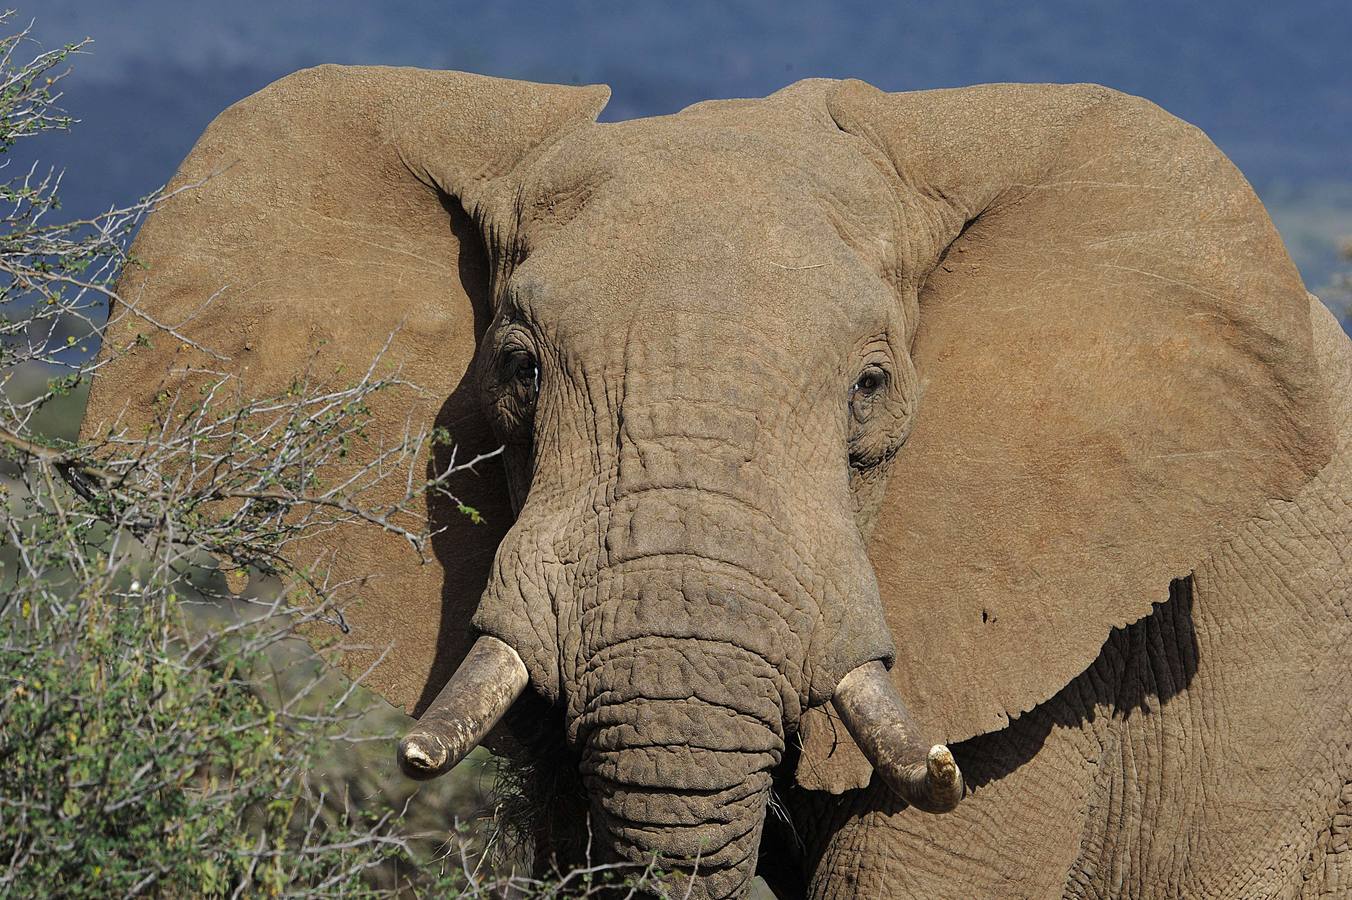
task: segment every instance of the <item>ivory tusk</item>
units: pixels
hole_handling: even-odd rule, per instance
[[[446,773],[483,739],[522,693],[528,683],[528,673],[518,654],[508,644],[489,636],[481,636],[411,731],[399,743],[397,757],[400,767],[407,776],[417,779],[428,779]]]
[[[842,678],[833,697],[833,704],[853,738],[885,783],[908,803],[924,811],[939,813],[953,810],[963,796],[964,786],[962,775],[949,749],[940,743],[927,747],[920,737],[919,730],[896,690],[882,662],[874,660],[851,671]]]

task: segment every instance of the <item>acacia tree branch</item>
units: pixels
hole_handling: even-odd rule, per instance
[[[306,370],[288,395],[238,402],[230,374],[194,369],[145,431],[116,421],[104,434],[67,443],[42,436],[61,432],[46,414],[75,411],[91,376],[149,339],[185,343],[214,361],[228,359],[189,327],[222,293],[208,296],[181,322],[162,321],[116,278],[133,260],[129,238],[148,212],[195,184],[75,221],[58,221],[62,172],[34,165],[0,185],[0,456],[15,461],[0,474],[0,762],[0,845],[11,846],[0,866],[0,888],[17,893],[36,883],[49,892],[238,896],[264,889],[294,896],[327,896],[371,878],[371,895],[557,896],[564,891],[592,897],[612,874],[648,878],[654,868],[608,865],[529,880],[494,864],[508,853],[494,831],[446,832],[447,792],[405,796],[378,779],[375,756],[339,766],[332,746],[350,758],[381,734],[402,732],[407,720],[371,719],[361,683],[392,648],[355,648],[338,636],[328,649],[369,651],[372,662],[355,681],[339,680],[293,638],[316,622],[347,632],[341,601],[360,583],[330,573],[331,558],[296,565],[302,540],[335,528],[378,528],[399,535],[423,555],[435,531],[425,514],[429,492],[478,518],[455,494],[455,478],[503,452],[500,447],[461,463],[453,445],[443,471],[427,477],[427,445],[449,445],[449,435],[407,420],[402,434],[365,435],[377,393],[418,388],[386,374],[383,350],[349,386],[328,386]],[[0,157],[18,140],[67,127],[73,121],[57,108],[60,63],[84,43],[19,61],[29,29],[0,39]],[[436,847],[458,847],[464,866],[415,871],[412,862],[436,861]],[[93,847],[112,871],[91,874],[66,862]],[[105,341],[109,327],[134,321],[140,334],[123,347]],[[234,597],[218,574],[249,569],[248,593]],[[192,822],[190,846],[172,847],[158,835],[180,833]]]

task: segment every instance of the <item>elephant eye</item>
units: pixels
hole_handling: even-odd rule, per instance
[[[881,391],[886,382],[886,371],[878,367],[868,367],[859,377],[850,390],[851,399],[861,398],[866,399]]]
[[[868,417],[877,400],[885,394],[889,379],[889,373],[879,365],[870,365],[865,367],[849,390],[849,408],[851,417],[858,423],[863,423]]]
[[[502,362],[502,380],[521,396],[533,401],[539,393],[539,363],[531,352],[523,348],[514,348],[504,354]]]
[[[861,412],[877,397],[885,391],[889,377],[888,372],[879,365],[870,365],[862,371],[849,391],[849,401],[852,409],[857,415]]]

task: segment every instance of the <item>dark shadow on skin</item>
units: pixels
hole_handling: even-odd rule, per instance
[[[484,743],[504,760],[498,771],[499,820],[513,837],[525,836],[535,851],[537,869],[566,871],[585,862],[589,838],[587,831],[587,798],[581,784],[576,756],[565,744],[559,712],[537,693],[528,689]],[[420,717],[456,669],[479,634],[470,626],[489,578],[497,547],[514,520],[500,457],[482,463],[479,472],[457,476],[449,486],[463,503],[477,510],[485,521],[477,526],[447,497],[429,496],[427,511],[430,529],[444,528],[432,541],[432,551],[444,571],[435,662],[413,712]],[[473,363],[440,409],[434,423],[449,432],[452,444],[433,448],[426,475],[430,478],[450,465],[453,449],[460,464],[500,446],[481,410]],[[442,196],[442,203],[459,246],[458,275],[473,307],[475,346],[479,346],[492,320],[491,262],[478,227],[454,197]]]
[[[1015,719],[1005,728],[951,746],[971,791],[977,792],[1016,771],[1040,752],[1053,728],[1083,729],[1104,713],[1118,720],[1164,705],[1187,688],[1198,671],[1199,647],[1193,619],[1193,594],[1191,577],[1171,582],[1167,601],[1156,604],[1149,615],[1128,626],[1112,630],[1095,661],[1050,699]],[[905,809],[906,803],[882,788],[875,778],[868,791],[852,791],[828,805],[812,793],[788,786],[789,806],[796,812],[796,825],[805,831],[807,853],[792,860],[793,872],[814,870],[820,861],[811,855],[825,848],[824,837],[841,822],[840,815],[855,817],[875,811],[890,815]],[[802,896],[805,887],[800,879],[785,879],[785,897]],[[785,857],[783,839],[764,848]]]
[[[1118,719],[1147,710],[1151,705],[1163,705],[1188,687],[1197,672],[1199,649],[1193,618],[1193,580],[1189,577],[1172,581],[1167,601],[1155,604],[1150,614],[1130,625],[1112,630],[1094,662],[1050,699],[1026,713],[1012,719],[1007,727],[955,744],[950,747],[963,772],[969,791],[976,791],[1015,772],[1040,752],[1053,728],[1081,729],[1105,712]],[[883,790],[875,790],[870,807],[892,812],[905,808],[905,803]]]
[[[1053,727],[1081,728],[1107,709],[1114,718],[1123,718],[1150,708],[1153,699],[1160,706],[1187,688],[1197,671],[1199,650],[1193,618],[1192,578],[1188,577],[1171,582],[1168,600],[1154,605],[1151,613],[1131,625],[1113,630],[1093,663],[1052,698],[1013,720],[1003,730],[974,737],[952,747],[972,791],[1015,771],[1038,754]]]
[[[1197,673],[1200,652],[1194,622],[1193,580],[1189,577],[1171,582],[1168,600],[1155,604],[1150,614],[1130,625],[1112,630],[1094,662],[1050,699],[1013,720],[1004,728],[950,746],[965,776],[969,791],[978,792],[1019,769],[1041,751],[1054,727],[1080,730],[1091,725],[1099,714],[1121,719],[1165,706],[1188,687]],[[791,767],[776,777],[795,816],[795,826],[804,831],[806,854],[790,855],[782,836],[763,844],[764,849],[785,859],[782,871],[794,873],[795,878],[785,879],[786,891],[781,897],[799,897],[807,889],[797,872],[814,871],[821,861],[812,855],[826,848],[825,838],[847,817],[858,817],[874,811],[890,815],[905,809],[906,804],[881,786],[875,778],[867,791],[851,791],[836,799],[794,787]],[[796,768],[796,753],[789,753],[784,763]]]
[[[808,888],[807,872],[805,868],[805,838],[790,815],[780,814],[774,808],[767,810],[760,848],[756,874],[763,878],[778,900],[795,900],[806,897]],[[782,811],[790,808],[781,798],[789,797],[794,788],[794,778],[800,754],[797,741],[789,741],[784,758],[773,772],[773,789],[775,801]]]
[[[513,520],[499,458],[483,462],[478,473],[467,472],[456,477],[450,486],[461,501],[480,512],[485,522],[476,526],[449,498],[429,495],[426,505],[430,529],[445,529],[432,539],[432,551],[444,570],[440,618],[433,669],[413,713],[420,716],[464,657],[475,637],[470,624],[487,581],[496,548]],[[460,464],[499,446],[481,412],[472,365],[438,412],[434,423],[450,433],[452,444],[433,448],[426,475],[430,478],[451,464],[452,450]],[[485,333],[492,317],[489,261],[477,226],[455,198],[442,196],[442,204],[447,213],[451,230],[459,242],[458,275],[472,303],[476,348]]]

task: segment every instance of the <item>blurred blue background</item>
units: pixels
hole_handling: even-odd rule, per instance
[[[604,117],[610,120],[672,112],[699,99],[763,95],[804,76],[860,77],[890,91],[995,81],[1094,81],[1149,98],[1204,129],[1246,173],[1268,205],[1312,288],[1325,287],[1339,264],[1336,244],[1352,231],[1352,8],[1348,0],[1205,2],[962,2],[833,3],[786,0],[742,2],[586,2],[522,3],[341,0],[234,0],[203,3],[178,0],[44,0],[18,10],[20,19],[36,18],[36,36],[48,46],[89,36],[96,40],[66,85],[65,107],[82,120],[74,136],[35,141],[21,151],[66,169],[65,210],[79,215],[142,195],[167,180],[207,123],[224,107],[292,70],[321,62],[394,64],[457,69],[539,81],[609,83],[615,95]]]

